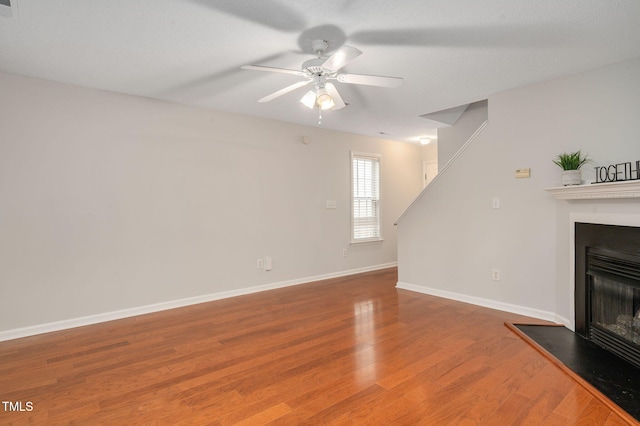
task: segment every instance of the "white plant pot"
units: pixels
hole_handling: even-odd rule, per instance
[[[580,185],[582,181],[581,180],[581,170],[566,170],[562,172],[562,182],[563,186],[578,185]]]

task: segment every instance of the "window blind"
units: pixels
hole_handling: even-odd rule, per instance
[[[379,157],[357,154],[352,154],[352,181],[353,185],[352,192],[353,203],[352,218],[352,241],[356,241],[375,240],[380,239],[380,206],[379,187],[380,176]]]

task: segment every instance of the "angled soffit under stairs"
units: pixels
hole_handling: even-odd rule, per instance
[[[17,19],[18,15],[17,0],[0,0],[0,18],[4,17]]]
[[[451,126],[457,122],[457,121],[467,109],[470,104],[463,105],[447,109],[426,114],[420,115],[420,117],[425,119],[429,121],[434,127],[446,127]]]
[[[482,100],[439,111],[438,111],[418,116],[429,121],[431,125],[437,128],[449,127],[454,125],[466,111],[478,108],[487,108],[487,99]]]

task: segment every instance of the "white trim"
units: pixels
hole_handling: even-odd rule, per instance
[[[531,317],[548,321],[557,322],[565,319],[552,312],[548,312],[523,306],[510,304],[463,294],[456,293],[427,287],[408,283],[398,282],[396,286],[397,288],[448,299],[512,313]],[[566,324],[565,320],[561,322]]]
[[[372,238],[368,239],[361,239],[353,241],[353,240],[348,244],[356,246],[359,245],[363,245],[375,243],[383,242],[385,238]]]
[[[569,215],[569,301],[569,307],[570,319],[568,327],[575,332],[575,223],[585,223],[626,226],[640,227],[640,215],[632,214],[587,213],[575,212]]]
[[[575,331],[575,330],[570,328],[570,323],[572,322],[568,319],[557,314],[555,314],[556,319],[555,322],[559,324],[563,324],[566,327],[570,329],[572,330],[570,331]]]
[[[389,268],[397,266],[397,262],[382,264],[325,274],[307,277],[286,281],[244,288],[240,289],[181,299],[109,312],[42,324],[4,331],[0,331],[0,341],[4,341],[56,331],[63,330],[110,321],[167,310],[243,295],[318,281],[352,275]]]
[[[587,199],[609,199],[632,198],[640,198],[640,180],[628,181],[612,182],[592,184],[568,186],[544,189],[558,199],[568,200]]]
[[[404,211],[398,218],[393,225],[398,225],[403,218],[424,195],[435,184],[441,179],[441,177],[446,171],[454,162],[471,144],[476,138],[484,129],[488,125],[488,120],[485,120],[463,145],[451,158],[439,171],[432,181],[422,191]]]
[[[350,151],[351,157],[352,160],[354,156],[365,158],[374,159],[380,160],[382,158],[382,154],[372,153],[368,152],[354,151]]]

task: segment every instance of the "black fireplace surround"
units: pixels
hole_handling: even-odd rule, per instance
[[[575,223],[575,332],[640,368],[640,227],[595,224],[587,223]]]

